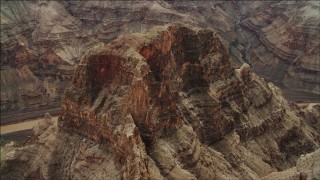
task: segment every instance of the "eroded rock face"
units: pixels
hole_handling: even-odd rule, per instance
[[[312,103],[308,104],[303,104],[301,107],[301,109],[300,114],[305,118],[307,123],[319,132],[320,130],[320,124],[319,120],[320,116],[320,104],[318,103]]]
[[[93,43],[82,38],[84,36],[88,36],[88,33],[83,29],[80,21],[69,15],[62,4],[52,1],[45,2],[27,1],[3,1],[1,4],[1,83],[1,111],[5,112],[25,110],[36,110],[46,107],[56,107],[60,105],[60,100],[74,73],[75,65],[83,51],[83,47],[87,47]]]
[[[103,42],[109,42],[122,34],[126,34],[134,32],[144,32],[155,25],[162,25],[172,22],[181,22],[195,27],[215,29],[222,36],[222,40],[226,43],[232,62],[235,67],[239,67],[245,62],[253,66],[252,71],[269,81],[275,83],[285,89],[284,94],[289,100],[298,101],[318,101],[319,97],[319,49],[319,22],[320,15],[318,11],[319,7],[319,3],[313,2],[279,2],[275,1],[257,2],[250,1],[242,2],[229,2],[213,1],[209,2],[201,1],[187,1],[179,2],[169,1],[165,2],[161,1],[142,2],[94,2],[90,1],[78,2],[73,1],[65,4],[70,14],[86,24],[90,24],[93,28],[99,39]]]
[[[320,150],[318,149],[317,151],[304,155],[303,155],[298,159],[297,164],[295,167],[288,169],[284,171],[276,172],[271,173],[261,179],[265,180],[270,179],[317,179],[320,175],[320,162],[319,164],[320,156]]]
[[[263,80],[252,73],[246,64],[236,70],[232,68],[228,53],[218,35],[211,31],[200,29],[195,30],[188,27],[177,25],[169,25],[162,27],[156,27],[149,31],[146,35],[136,34],[117,39],[110,44],[92,49],[84,56],[78,69],[71,89],[67,91],[63,102],[60,123],[61,130],[68,132],[76,132],[101,142],[106,142],[119,158],[118,164],[126,168],[123,177],[149,177],[148,170],[148,165],[141,163],[150,158],[155,162],[162,176],[166,178],[183,176],[208,179],[204,172],[209,170],[230,167],[243,170],[229,170],[225,172],[211,172],[211,176],[224,177],[239,177],[243,176],[253,178],[262,176],[276,168],[283,169],[294,166],[298,155],[314,151],[320,144],[315,140],[318,133],[304,124],[298,116],[297,109],[282,99],[278,89],[271,84],[267,85]],[[235,138],[240,150],[231,147],[229,152],[222,147],[233,146],[235,142],[230,142],[231,138]],[[213,163],[223,156],[216,151],[223,153],[226,158],[222,158],[221,167]],[[242,154],[247,158],[245,164],[239,163]],[[201,160],[202,156],[197,155],[197,151],[208,159]],[[252,145],[251,140],[256,141],[257,147]],[[251,169],[254,173],[247,171],[245,167]],[[188,157],[193,157],[193,161],[189,162]],[[226,143],[226,146],[220,146],[219,143]],[[256,150],[260,153],[252,155]],[[268,171],[261,171],[267,167]],[[272,137],[273,141],[267,140]],[[229,157],[230,153],[235,155]],[[251,166],[255,163],[257,167]],[[168,149],[163,147],[172,147]]]
[[[263,11],[254,11],[259,8],[255,7],[251,11],[247,10],[246,17],[241,24],[244,28],[255,35],[258,39],[259,44],[254,39],[250,51],[250,61],[254,67],[254,71],[265,78],[272,79],[280,85],[291,88],[286,90],[286,95],[290,100],[301,101],[307,100],[316,102],[319,100],[320,88],[319,84],[320,80],[319,55],[320,44],[319,39],[319,20],[320,16],[319,11],[319,3],[310,1],[303,3],[294,3],[282,2],[274,3],[268,2],[262,3]],[[301,91],[308,91],[303,95],[306,97],[302,97]]]
[[[78,63],[86,50],[100,43],[108,43],[122,35],[138,32],[145,32],[155,25],[164,25],[171,22],[180,22],[196,27],[214,29],[221,35],[230,55],[233,66],[239,67],[245,62],[253,66],[252,71],[285,89],[284,94],[292,101],[317,101],[319,97],[319,59],[318,55],[319,43],[318,39],[319,23],[318,3],[308,1],[292,2],[267,1],[263,2],[249,1],[185,1],[181,2],[167,1],[136,1],[132,2],[118,1],[20,1],[1,1],[1,72],[2,76],[1,83],[1,112],[31,110],[58,105],[66,87],[68,87]],[[23,73],[22,67],[29,68],[31,73],[24,77],[15,74]],[[13,87],[10,82],[12,73],[19,87]],[[35,77],[37,81],[25,81],[25,78],[29,79]],[[31,85],[33,90],[29,92]]]
[[[7,177],[14,176],[19,169],[26,169],[26,164],[33,162],[33,167],[15,176],[52,178],[59,174],[60,177],[83,178],[89,179],[102,178],[109,172],[114,179],[187,179],[255,179],[266,176],[270,173],[294,167],[300,155],[312,152],[319,148],[319,132],[307,125],[298,107],[292,105],[282,98],[280,90],[272,84],[268,84],[261,78],[251,72],[249,66],[245,64],[237,70],[232,67],[227,50],[216,33],[208,30],[192,28],[180,25],[155,26],[145,34],[137,33],[119,38],[107,45],[95,46],[84,55],[78,67],[71,87],[67,90],[62,102],[62,112],[58,122],[59,131],[47,129],[44,133],[37,136],[33,144],[18,150],[13,158],[2,163],[2,173]],[[42,165],[33,155],[25,159],[23,165],[19,165],[20,159],[35,149],[46,160],[46,165]],[[88,146],[82,138],[91,139],[92,146]],[[41,147],[44,141],[50,148]],[[95,173],[90,176],[84,172]],[[88,166],[92,167],[95,170],[89,170]]]

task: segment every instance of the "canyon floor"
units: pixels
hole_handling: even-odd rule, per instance
[[[23,122],[16,123],[8,125],[0,126],[0,130],[1,134],[2,135],[19,131],[28,130],[32,129],[33,127],[39,123],[39,122],[44,120],[44,118],[38,118],[36,119],[28,119]],[[57,121],[58,117],[57,116],[52,118],[55,121]]]

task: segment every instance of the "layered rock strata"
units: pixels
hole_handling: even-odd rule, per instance
[[[57,126],[49,126],[42,134],[35,136],[28,146],[18,149],[1,164],[1,173],[5,177],[40,177],[47,179],[56,177],[69,178],[92,179],[107,177],[114,179],[255,179],[266,177],[271,173],[285,170],[299,166],[295,172],[310,178],[317,177],[311,171],[301,170],[300,165],[296,163],[300,155],[312,152],[319,148],[319,132],[307,125],[298,107],[294,106],[283,99],[279,89],[251,72],[249,65],[244,65],[237,70],[232,67],[228,53],[219,36],[212,31],[187,27],[179,25],[156,26],[143,35],[139,33],[121,37],[106,45],[96,46],[84,55],[78,67],[71,87],[67,90],[62,103],[62,112],[58,122],[59,131],[51,129]],[[30,155],[30,151],[36,151],[38,156]],[[22,172],[31,162],[32,164],[29,169]]]
[[[62,4],[58,2],[50,1],[35,2],[33,1],[2,1],[1,4],[1,98],[1,112],[22,111],[31,111],[31,110],[56,107],[60,105],[60,101],[65,89],[71,80],[75,71],[76,65],[84,51],[84,48],[90,47],[90,44],[94,44],[94,37],[89,41],[85,38],[91,35],[83,28],[82,23],[67,12]]]
[[[169,1],[137,1],[133,2],[117,1],[10,1],[1,1],[1,76],[1,112],[5,113],[15,111],[28,111],[59,106],[64,90],[68,87],[75,69],[86,49],[90,48],[100,43],[108,43],[120,36],[130,33],[146,31],[155,25],[162,25],[172,22],[181,22],[195,27],[210,28],[217,31],[227,45],[230,56],[234,66],[239,67],[245,62],[253,66],[252,71],[269,81],[273,82],[285,89],[284,93],[289,100],[298,101],[319,101],[319,59],[318,54],[319,44],[318,3],[306,1],[301,2],[255,1],[185,1],[181,2]],[[24,74],[25,69],[32,73]],[[12,86],[13,82],[17,86]]]
[[[317,102],[320,96],[319,83],[320,83],[319,52],[320,47],[319,34],[319,20],[320,16],[319,11],[319,3],[314,2],[300,3],[294,3],[281,2],[277,3],[272,3],[266,6],[265,10],[259,13],[252,14],[241,22],[242,26],[257,36],[263,47],[257,44],[252,47],[250,62],[255,66],[257,73],[268,78],[273,79],[279,78],[278,84],[281,84],[285,87],[290,87],[286,93],[289,99],[300,101],[306,100],[309,101],[315,100]],[[306,94],[301,94],[304,90]],[[277,68],[282,67],[281,70]],[[273,70],[275,74],[271,73]]]

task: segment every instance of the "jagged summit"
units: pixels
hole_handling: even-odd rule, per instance
[[[234,66],[238,68],[244,63],[252,65],[251,70],[284,90],[285,97],[292,101],[313,102],[318,103],[320,91],[319,36],[319,3],[311,1],[194,1],[98,1],[92,0],[88,1],[1,1],[0,21],[1,29],[1,56],[0,60],[1,68],[1,111],[5,113],[17,114],[17,112],[45,110],[59,107],[65,89],[69,86],[75,70],[85,50],[100,43],[109,43],[120,36],[137,32],[143,33],[155,25],[163,25],[174,22],[180,22],[191,26],[212,29],[217,31],[226,45]]]
[[[144,34],[138,33],[121,37],[106,45],[97,46],[86,52],[77,69],[71,87],[66,91],[62,103],[62,111],[58,123],[59,131],[56,126],[48,126],[42,134],[35,136],[34,142],[23,148],[15,150],[15,156],[1,164],[1,173],[6,177],[33,177],[49,179],[58,177],[76,179],[254,179],[265,177],[277,177],[278,170],[292,177],[317,177],[319,166],[316,159],[319,155],[319,151],[314,152],[319,146],[319,133],[305,123],[300,109],[283,99],[279,89],[251,72],[249,65],[245,64],[238,69],[232,67],[226,47],[215,32],[203,29],[196,29],[176,24],[156,26]],[[307,169],[302,167],[305,159],[299,159],[299,155],[315,152],[307,156],[313,166]],[[300,164],[296,167],[298,158]]]

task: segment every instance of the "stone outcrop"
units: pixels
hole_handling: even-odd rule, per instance
[[[299,107],[287,102],[282,96],[279,89],[251,72],[249,65],[245,64],[237,69],[233,69],[227,49],[219,37],[213,30],[197,29],[186,26],[174,24],[154,27],[145,34],[136,33],[121,37],[106,45],[96,46],[85,53],[76,71],[71,87],[66,91],[61,105],[62,111],[57,125],[41,128],[44,132],[33,137],[27,146],[10,151],[12,155],[1,162],[1,174],[7,178],[30,177],[48,179],[58,177],[76,179],[98,179],[107,177],[113,179],[257,179],[296,167],[296,171],[311,179],[318,174],[312,174],[312,168],[302,168],[300,156],[314,151],[319,148],[319,133],[306,123]],[[311,156],[317,158],[317,152]]]
[[[320,116],[320,104],[318,103],[311,103],[309,104],[304,104],[300,105],[301,107],[301,109],[299,113],[306,121],[309,125],[319,132],[320,132],[320,120],[319,122]]]
[[[283,180],[288,179],[317,179],[320,175],[320,150],[318,150],[314,152],[309,154],[303,155],[299,158],[295,167],[288,169],[284,171],[276,172],[271,173],[261,179],[265,180],[272,179],[279,179]]]
[[[26,111],[56,107],[60,105],[60,101],[66,87],[68,87],[77,66],[85,50],[101,43],[108,43],[122,35],[138,32],[144,33],[155,25],[164,25],[171,22],[180,22],[195,27],[214,29],[222,36],[222,40],[226,45],[234,67],[239,67],[244,63],[251,64],[253,72],[285,89],[284,95],[291,100],[298,101],[315,101],[319,96],[319,60],[318,23],[319,15],[316,11],[319,6],[313,2],[300,2],[292,3],[286,2],[290,8],[286,8],[284,2],[266,1],[262,2],[246,1],[237,2],[233,1],[222,2],[218,1],[185,1],[181,2],[167,1],[137,1],[131,2],[114,1],[1,1],[1,72],[2,76],[1,83],[1,112]],[[26,77],[20,76],[23,67],[31,70]],[[13,78],[18,87],[13,87],[10,82]],[[35,80],[24,81],[35,78]]]

